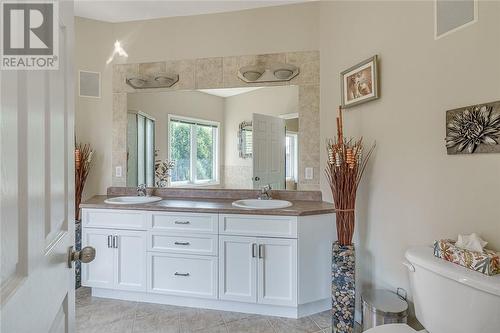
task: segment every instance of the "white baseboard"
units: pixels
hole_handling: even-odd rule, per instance
[[[292,307],[238,302],[213,299],[208,299],[180,296],[158,294],[143,292],[139,292],[98,288],[92,288],[92,296],[98,297],[132,301],[173,305],[178,306],[200,308],[216,310],[238,312],[272,316],[277,316],[291,318],[299,318],[331,309],[331,302],[330,298],[313,302],[302,304],[297,307]]]

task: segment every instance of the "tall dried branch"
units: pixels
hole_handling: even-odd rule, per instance
[[[80,211],[79,207],[81,202],[83,192],[92,163],[93,151],[89,144],[76,143],[74,152],[75,168],[75,219],[78,220],[80,219]]]
[[[336,216],[337,234],[340,245],[351,245],[354,231],[354,226],[355,220],[354,216],[357,190],[360,183],[368,162],[376,145],[372,145],[366,154],[363,154],[363,139],[345,138],[343,135],[343,125],[342,110],[339,106],[339,115],[337,118],[337,135],[336,139],[331,139],[327,141],[328,164],[325,170],[326,175],[333,197],[336,210]]]

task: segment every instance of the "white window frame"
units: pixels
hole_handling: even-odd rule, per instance
[[[196,134],[195,131],[196,127],[191,125],[191,132],[190,136],[191,140],[190,155],[190,180],[186,181],[173,181],[169,178],[169,187],[182,187],[205,186],[220,185],[220,179],[219,164],[220,158],[220,122],[209,120],[188,117],[169,114],[167,127],[168,135],[168,156],[171,161],[171,143],[170,126],[172,119],[188,122],[196,123],[202,125],[206,125],[213,126],[215,143],[214,148],[215,149],[213,167],[215,178],[208,180],[196,180],[196,161],[197,143],[195,139]]]
[[[290,177],[286,177],[287,182],[288,181],[293,180],[293,181],[298,182],[298,133],[296,132],[290,131],[286,131],[286,137],[293,137],[293,140],[294,144],[292,148],[291,155],[292,163],[290,164],[292,167],[291,174],[294,176]]]

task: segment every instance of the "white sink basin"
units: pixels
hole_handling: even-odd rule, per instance
[[[277,209],[284,208],[292,206],[291,202],[283,200],[269,200],[249,199],[245,199],[241,200],[233,201],[232,205],[236,207],[242,208],[255,209]]]
[[[143,204],[155,202],[162,200],[162,198],[161,197],[153,196],[121,196],[119,197],[115,197],[107,199],[104,202],[108,204],[124,205],[129,204]]]

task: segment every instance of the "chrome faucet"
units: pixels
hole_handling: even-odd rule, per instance
[[[141,197],[143,197],[147,196],[147,194],[146,185],[144,184],[140,184],[139,186],[138,184],[137,191],[137,195]]]
[[[268,200],[272,199],[270,192],[272,189],[271,185],[269,184],[261,188],[261,192],[259,196],[258,197],[259,200]]]

